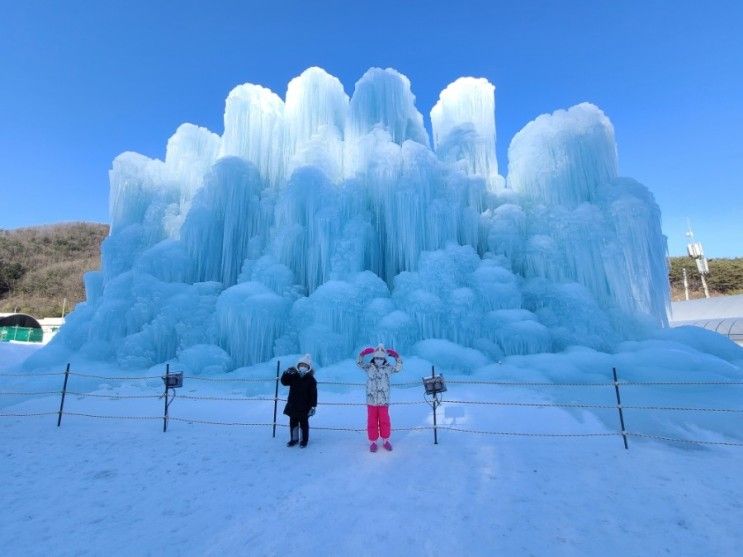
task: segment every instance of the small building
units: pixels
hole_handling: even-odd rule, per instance
[[[45,343],[52,339],[58,331],[65,323],[65,317],[46,317],[48,318],[39,319],[38,321],[42,328],[43,332],[44,341]]]
[[[732,295],[673,302],[670,317],[670,327],[692,325],[714,331],[727,337],[743,346],[743,295]]]
[[[0,313],[0,341],[39,342],[43,342],[44,338],[44,333],[41,325],[37,319],[27,314],[19,313]]]

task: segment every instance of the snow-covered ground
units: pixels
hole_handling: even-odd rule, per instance
[[[672,321],[678,322],[683,321],[698,321],[707,319],[739,318],[743,317],[743,295],[732,295],[728,296],[719,296],[707,298],[672,302],[671,312],[669,318]]]
[[[655,555],[736,555],[743,543],[743,482],[739,476],[743,447],[680,447],[632,437],[626,452],[619,436],[563,438],[524,438],[441,431],[435,447],[430,429],[394,432],[394,452],[369,454],[363,432],[320,430],[324,427],[364,428],[364,406],[323,405],[319,407],[308,449],[285,448],[286,428],[281,427],[273,440],[269,427],[219,426],[172,420],[165,435],[159,419],[118,421],[66,415],[58,430],[55,415],[0,418],[2,444],[0,504],[0,545],[5,555],[217,555],[226,552],[255,555],[303,554],[410,555]],[[612,409],[604,420],[580,410],[447,405],[463,409],[464,417],[448,418],[446,406],[440,410],[440,423],[457,428],[495,431],[585,433],[616,433],[608,425],[614,417]],[[272,402],[189,400],[184,396],[261,396],[258,386],[190,380],[170,407],[173,417],[245,423],[272,422]],[[64,409],[71,413],[160,417],[163,401],[153,398],[114,400],[70,395]],[[95,394],[158,395],[161,381],[106,382],[72,376],[69,391]],[[450,385],[449,399],[549,401],[544,393],[477,385]],[[423,403],[392,406],[393,428],[429,427],[431,410]],[[58,395],[5,400],[0,413],[55,412],[59,405]],[[321,403],[363,403],[361,388],[320,385]],[[32,348],[0,344],[0,372],[14,373]],[[394,389],[393,402],[422,402],[420,387]],[[414,381],[420,377],[413,364],[395,380]]]

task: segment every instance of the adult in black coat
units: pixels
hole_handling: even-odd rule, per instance
[[[290,417],[290,440],[287,444],[290,448],[298,443],[302,449],[306,447],[309,439],[309,417],[314,415],[317,403],[317,383],[314,377],[314,372],[310,355],[306,354],[298,361],[297,365],[284,371],[280,379],[282,384],[289,387],[289,393],[283,413]],[[301,429],[301,443],[298,437]]]

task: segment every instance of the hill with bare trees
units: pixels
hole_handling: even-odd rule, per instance
[[[71,223],[0,231],[0,312],[21,311],[39,317],[60,316],[66,299],[66,313],[84,299],[83,274],[88,271],[98,269],[100,265],[100,244],[108,233],[108,226],[95,223]]]

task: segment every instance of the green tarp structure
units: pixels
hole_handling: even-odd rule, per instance
[[[40,342],[42,342],[43,336],[43,331],[39,322],[33,317],[29,315],[21,313],[4,313],[0,315],[0,341]]]
[[[43,329],[23,327],[13,326],[11,327],[0,327],[0,341],[11,341],[34,342],[42,342],[43,336]]]

